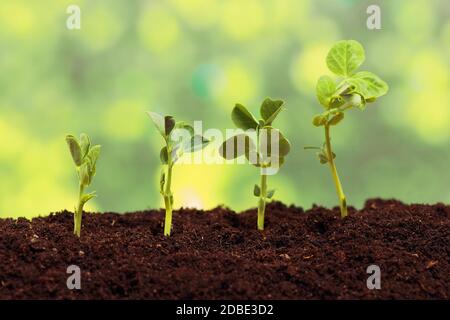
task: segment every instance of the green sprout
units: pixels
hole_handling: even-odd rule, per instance
[[[253,114],[240,104],[236,104],[232,111],[232,120],[236,126],[244,131],[231,137],[222,144],[219,150],[219,154],[227,160],[231,160],[244,155],[249,162],[260,169],[261,180],[260,185],[254,185],[254,196],[259,197],[258,208],[257,226],[258,230],[264,230],[264,219],[266,202],[273,197],[275,190],[268,190],[267,185],[267,176],[276,173],[280,167],[284,162],[285,157],[289,152],[291,147],[290,143],[279,130],[273,127],[272,123],[278,115],[283,109],[283,101],[266,98],[263,102],[260,108],[260,112],[262,119],[257,120]]]
[[[73,135],[67,135],[66,140],[73,160],[75,164],[79,181],[79,197],[78,204],[75,208],[74,215],[74,234],[80,237],[83,208],[86,203],[93,198],[96,197],[95,191],[90,193],[85,194],[84,191],[91,183],[96,171],[96,163],[100,154],[101,146],[99,145],[91,146],[90,138],[86,134],[82,133],[79,142]]]
[[[160,192],[164,200],[166,214],[165,212],[164,233],[165,236],[170,236],[172,223],[173,197],[171,189],[172,175],[173,167],[177,160],[186,152],[195,152],[200,150],[207,146],[210,141],[200,135],[194,134],[194,128],[185,122],[176,122],[172,116],[163,116],[154,112],[147,112],[150,118],[163,138],[166,145],[160,150],[160,161],[163,166],[160,177]]]
[[[325,111],[313,118],[313,125],[318,127],[323,126],[325,133],[325,141],[322,148],[314,147],[307,147],[304,149],[317,149],[319,159],[322,164],[328,163],[330,167],[340,203],[341,217],[347,216],[347,204],[346,199],[337,171],[334,160],[336,156],[332,151],[330,133],[330,127],[339,124],[344,118],[344,112],[353,108],[364,110],[368,103],[372,103],[379,97],[385,95],[388,91],[388,85],[376,75],[367,71],[355,72],[365,60],[365,52],[363,46],[358,42],[354,40],[344,40],[336,43],[329,52],[326,58],[328,69],[338,77],[335,79],[325,75],[320,77],[317,83],[316,90],[316,94],[320,104],[324,107]]]

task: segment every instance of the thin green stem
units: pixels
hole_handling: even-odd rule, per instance
[[[83,208],[82,199],[84,191],[84,187],[81,183],[79,187],[79,197],[77,209],[74,214],[74,234],[80,237],[81,233],[81,228],[82,218]]]
[[[165,182],[165,187],[164,194],[163,194],[166,212],[165,214],[164,231],[164,235],[166,236],[170,236],[171,231],[172,219],[172,213],[173,197],[171,191],[171,186],[172,172],[173,166],[171,154],[172,151],[169,147],[168,150],[167,179]]]
[[[328,161],[336,188],[340,204],[341,217],[346,217],[348,213],[347,210],[346,198],[340,181],[334,161],[332,150],[331,146],[330,131],[329,125],[325,125],[325,138],[327,153]]]
[[[267,175],[263,174],[261,174],[261,178],[260,195],[258,209],[257,226],[258,230],[264,230],[264,221],[265,209],[267,193]]]

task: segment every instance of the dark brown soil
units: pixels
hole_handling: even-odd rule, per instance
[[[121,215],[110,213],[84,215],[81,241],[72,235],[73,219],[71,212],[63,212],[30,221],[23,219],[0,219],[0,299],[266,299],[450,299],[450,205],[406,205],[393,200],[368,200],[364,209],[357,212],[351,208],[349,217],[340,220],[338,209],[330,210],[320,207],[314,207],[306,212],[299,208],[286,206],[277,202],[267,205],[266,229],[263,233],[256,231],[256,210],[250,210],[239,215],[225,208],[219,208],[206,212],[184,209],[174,214],[173,235],[167,239],[162,236],[163,211],[138,212]],[[82,290],[68,290],[66,268],[73,263],[81,268]],[[381,267],[381,290],[368,290],[366,283],[367,277],[366,269],[371,263]]]

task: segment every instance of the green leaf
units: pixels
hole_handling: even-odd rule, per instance
[[[82,157],[85,157],[87,154],[89,150],[91,142],[90,143],[90,139],[87,134],[83,133],[80,136],[80,146],[82,154]]]
[[[95,197],[97,197],[95,190],[94,192],[88,193],[89,194],[84,194],[80,200],[81,205],[83,206],[90,200]]]
[[[91,175],[90,160],[83,162],[81,166],[79,168],[79,174],[80,184],[84,185],[82,186],[87,186],[90,184],[91,180]]]
[[[328,157],[322,153],[318,153],[319,160],[321,164],[326,164],[328,161]]]
[[[244,134],[239,134],[234,136],[223,142],[219,150],[219,154],[224,158],[228,160],[234,159],[245,154],[246,155],[255,150],[256,148],[253,142],[248,135]]]
[[[96,170],[96,164],[100,154],[101,148],[101,146],[100,145],[96,145],[91,148],[90,149],[86,157],[90,160],[91,164],[91,179],[94,174],[95,176]]]
[[[261,193],[260,187],[259,186],[255,184],[254,187],[254,189],[253,193],[255,197],[259,197]]]
[[[271,100],[270,98],[266,98],[263,102],[261,106],[260,111],[261,115],[265,122],[265,125],[271,125],[277,116],[282,110],[282,105],[285,103],[281,100]]]
[[[258,125],[258,121],[255,118],[245,107],[240,104],[236,104],[232,111],[232,120],[235,125],[239,128],[244,130],[255,129],[255,131]]]
[[[343,112],[339,112],[335,114],[328,122],[328,124],[334,126],[332,125],[336,125],[341,121],[342,121],[344,117],[344,113]]]
[[[101,150],[101,145],[96,145],[91,148],[90,149],[87,155],[91,161],[93,165],[95,165],[99,157]]]
[[[273,190],[269,190],[266,195],[267,198],[270,199],[272,198],[275,192],[275,189],[271,189]]]
[[[369,100],[369,103],[373,99],[377,98],[384,95],[388,92],[389,88],[386,82],[382,80],[376,75],[370,72],[366,71],[362,71],[357,73],[350,78],[345,81],[351,84],[355,87],[354,91],[360,94],[365,100]]]
[[[149,112],[151,111],[147,112],[147,113],[157,129],[164,138],[165,135],[165,118],[159,114],[154,112]]]
[[[327,117],[321,114],[314,116],[313,121],[312,120],[313,125],[317,127],[325,125],[327,122]]]
[[[200,150],[206,147],[210,142],[211,141],[207,139],[200,135],[195,135],[188,141],[189,142],[185,144],[184,149],[185,152],[195,152]]]
[[[365,58],[365,52],[363,46],[358,42],[354,40],[344,40],[342,41],[338,41],[331,49],[328,54],[326,58],[326,62],[328,67],[331,71],[337,75],[342,76],[348,76],[352,75],[357,68],[364,62]]]
[[[167,148],[165,145],[160,151],[160,160],[163,165],[169,164],[168,163],[168,153]]]
[[[171,116],[165,116],[164,119],[165,126],[164,124],[165,131],[165,135],[168,137],[174,128],[176,123],[175,119]]]
[[[277,168],[281,167],[284,163],[285,161],[285,157],[279,157],[273,156],[272,155],[271,160],[268,166],[270,168]]]
[[[321,105],[325,107],[327,109],[329,109],[331,104],[331,100],[336,91],[337,90],[336,85],[332,78],[328,76],[321,76],[318,81],[316,87],[316,94],[319,101]]]
[[[177,122],[175,126],[175,129],[178,129],[187,130],[192,137],[194,134],[194,129],[191,125],[186,122],[182,121],[178,122]]]
[[[260,130],[260,135],[259,139],[260,143],[260,147],[259,152],[264,161],[272,156],[280,158],[286,156],[290,151],[291,146],[290,143],[279,130],[272,127],[265,127]]]
[[[325,164],[329,162],[329,159],[327,153],[325,149],[321,150],[323,151],[317,153],[317,155],[321,164]],[[337,158],[336,157],[336,155],[333,151],[332,154],[333,159]]]
[[[66,135],[66,141],[68,145],[72,158],[76,166],[80,166],[82,163],[82,157],[83,159],[81,148],[77,140],[74,136],[70,135]]]
[[[345,103],[344,99],[340,96],[336,96],[332,98],[330,102],[330,109],[336,109],[342,107]]]

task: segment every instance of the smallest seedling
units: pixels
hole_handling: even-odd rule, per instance
[[[95,191],[90,193],[85,194],[84,191],[91,183],[96,171],[96,163],[100,154],[101,146],[99,145],[91,146],[89,135],[82,133],[79,142],[73,135],[67,135],[66,140],[73,160],[75,164],[79,181],[79,197],[78,204],[75,208],[74,215],[74,234],[80,237],[83,208],[86,203],[93,198],[96,197]]]

